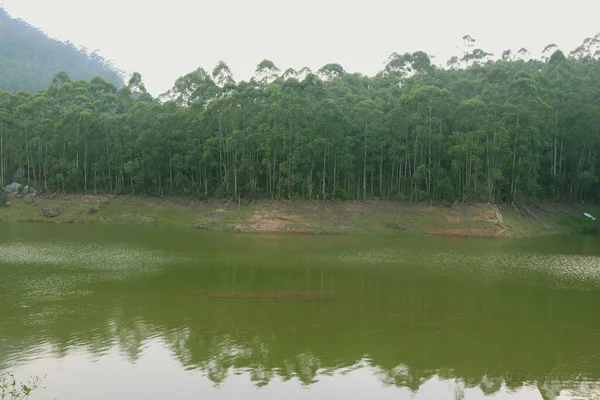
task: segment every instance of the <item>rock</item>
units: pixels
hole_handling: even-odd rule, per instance
[[[37,196],[38,192],[33,188],[28,188],[28,190],[26,194],[25,195],[25,199],[32,199]]]
[[[7,195],[14,194],[18,194],[21,189],[22,185],[16,182],[14,182],[4,188],[4,190]]]
[[[240,233],[244,231],[244,227],[245,226],[237,224],[239,225],[237,225],[233,227],[233,231],[237,233]]]
[[[45,207],[42,209],[43,215],[44,217],[51,218],[57,217],[60,215],[60,211],[58,208],[50,207]]]
[[[142,216],[141,218],[141,222],[143,223],[147,223],[156,226],[158,226],[157,218],[153,216]]]
[[[215,223],[213,222],[209,222],[211,223],[201,224],[195,227],[198,229],[202,229],[205,230],[213,228],[215,225]]]
[[[83,213],[89,215],[93,215],[97,213],[97,210],[93,208],[91,208],[84,210]]]
[[[404,226],[397,222],[387,222],[383,224],[385,227],[393,229],[396,231],[405,231],[406,229]]]
[[[6,207],[10,207],[12,205],[10,201],[5,201],[4,206]]]

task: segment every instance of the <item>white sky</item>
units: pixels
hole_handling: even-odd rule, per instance
[[[477,46],[498,55],[505,49],[527,48],[533,56],[539,54],[546,44],[557,43],[562,50],[569,51],[599,31],[600,0],[494,0],[306,0],[300,1],[274,0],[4,0],[5,9],[14,17],[19,17],[40,28],[50,36],[95,50],[127,72],[140,71],[150,92],[156,95],[169,89],[176,78],[201,66],[210,72],[219,60],[224,60],[232,69],[237,80],[252,77],[256,65],[265,58],[272,60],[280,69],[310,67],[313,71],[330,62],[340,63],[347,71],[375,74],[392,52],[404,53],[422,50],[434,55],[436,64],[443,64],[459,51],[462,36],[469,34],[477,40]]]

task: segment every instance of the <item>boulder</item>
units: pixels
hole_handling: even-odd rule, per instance
[[[44,217],[51,218],[57,217],[60,215],[60,211],[58,208],[50,207],[45,207],[42,209],[43,215]]]
[[[16,182],[12,182],[14,183],[9,184],[4,190],[7,195],[14,195],[18,194],[21,189],[22,185]]]
[[[93,208],[91,208],[84,210],[83,213],[89,215],[93,215],[97,213],[97,210]]]
[[[38,193],[34,188],[28,188],[28,190],[25,194],[25,199],[32,199],[36,197]]]
[[[198,229],[202,229],[205,230],[212,229],[215,225],[215,223],[213,222],[209,222],[211,223],[201,224],[195,227]]]
[[[9,201],[6,201],[4,204],[5,207],[9,207],[13,204]]]

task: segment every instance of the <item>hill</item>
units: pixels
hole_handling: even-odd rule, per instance
[[[71,43],[66,43],[50,38],[40,30],[19,19],[12,18],[4,9],[0,8],[0,90],[15,93],[20,90],[25,90],[33,93],[48,88],[55,74],[60,71],[66,71],[72,79],[82,79],[89,80],[95,76],[99,76],[119,87],[123,84],[120,71],[114,68],[111,63],[100,56],[96,52],[89,54],[85,50],[78,49]]]

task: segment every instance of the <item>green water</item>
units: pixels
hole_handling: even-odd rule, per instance
[[[600,239],[592,237],[565,237],[519,240],[460,240],[366,236],[276,236],[221,234],[193,230],[0,223],[0,370],[15,372],[19,378],[45,374],[45,389],[36,392],[32,399],[337,399],[475,399],[488,398],[543,399],[600,396]]]

